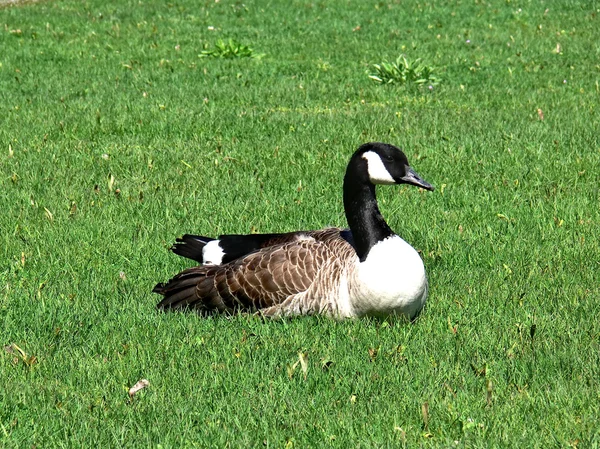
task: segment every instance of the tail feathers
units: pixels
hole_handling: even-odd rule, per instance
[[[217,239],[203,236],[186,234],[176,240],[176,243],[170,248],[174,253],[181,256],[206,265],[218,265],[225,264],[259,250],[270,246],[282,244],[309,237],[311,237],[311,232],[303,231],[274,234],[258,234],[240,235],[236,234],[222,235]]]
[[[200,263],[204,263],[203,252],[204,247],[210,242],[215,240],[213,238],[195,235],[185,234],[181,238],[177,238],[175,244],[171,247],[171,251],[180,256],[196,261]]]
[[[198,282],[207,276],[200,272],[187,270],[178,275],[165,283],[159,283],[154,287],[153,292],[161,295],[164,297],[156,307],[160,309],[181,309],[189,306],[199,299],[196,290]]]
[[[154,287],[153,292],[162,295],[163,299],[156,305],[159,310],[171,310],[194,309],[203,314],[209,313],[213,311],[224,312],[228,310],[223,301],[214,288],[214,284],[213,273],[207,273],[203,267],[196,267],[184,271],[167,282],[158,284]]]

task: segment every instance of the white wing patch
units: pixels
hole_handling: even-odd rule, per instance
[[[203,262],[204,265],[220,265],[222,262],[224,254],[225,254],[223,250],[219,245],[220,241],[218,240],[213,240],[206,244],[202,250]]]
[[[392,177],[389,172],[385,167],[379,155],[372,151],[366,151],[362,156],[367,162],[370,181],[374,184],[394,184],[396,183]]]

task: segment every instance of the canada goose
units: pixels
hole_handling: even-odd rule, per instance
[[[424,265],[417,251],[390,229],[378,209],[374,184],[409,184],[431,191],[435,189],[411,168],[404,153],[393,145],[374,142],[361,145],[350,159],[344,179],[343,190],[344,207],[349,229],[330,228],[314,231],[302,231],[279,234],[224,235],[216,239],[186,234],[173,246],[172,252],[203,264],[185,270],[166,283],[158,283],[152,290],[165,298],[156,306],[160,309],[196,309],[202,313],[221,312],[257,312],[269,316],[284,316],[310,314],[323,314],[339,318],[369,315],[382,316],[401,314],[413,320],[425,304],[428,288]]]

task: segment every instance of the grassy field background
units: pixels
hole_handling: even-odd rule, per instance
[[[0,8],[0,344],[0,447],[394,447],[421,445],[435,447],[598,447],[600,443],[600,129],[600,4],[586,1],[422,2],[181,0],[173,2],[51,1]],[[286,231],[344,224],[340,184],[348,157],[360,143],[374,140],[402,145],[416,171],[438,188],[432,193],[397,187],[379,187],[380,206],[391,227],[422,252],[430,282],[430,300],[418,322],[360,320],[340,322],[315,317],[269,322],[251,316],[203,318],[190,314],[157,312],[152,287],[189,265],[167,251],[176,237],[187,232],[206,234]],[[432,87],[378,85],[366,76],[372,65],[402,54],[436,68],[440,83]],[[229,37],[253,48],[262,58],[199,58],[202,51]],[[128,388],[144,377],[150,386],[129,399]]]

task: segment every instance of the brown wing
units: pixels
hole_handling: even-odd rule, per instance
[[[154,290],[165,297],[157,306],[162,309],[171,309],[192,308],[207,312],[214,311],[232,313],[236,311],[254,311],[274,306],[284,301],[291,296],[306,291],[311,285],[320,269],[328,258],[336,256],[336,251],[332,249],[332,243],[340,239],[340,229],[331,228],[320,231],[306,232],[306,238],[297,239],[258,251],[224,265],[195,267],[184,271],[165,284],[158,284]]]

